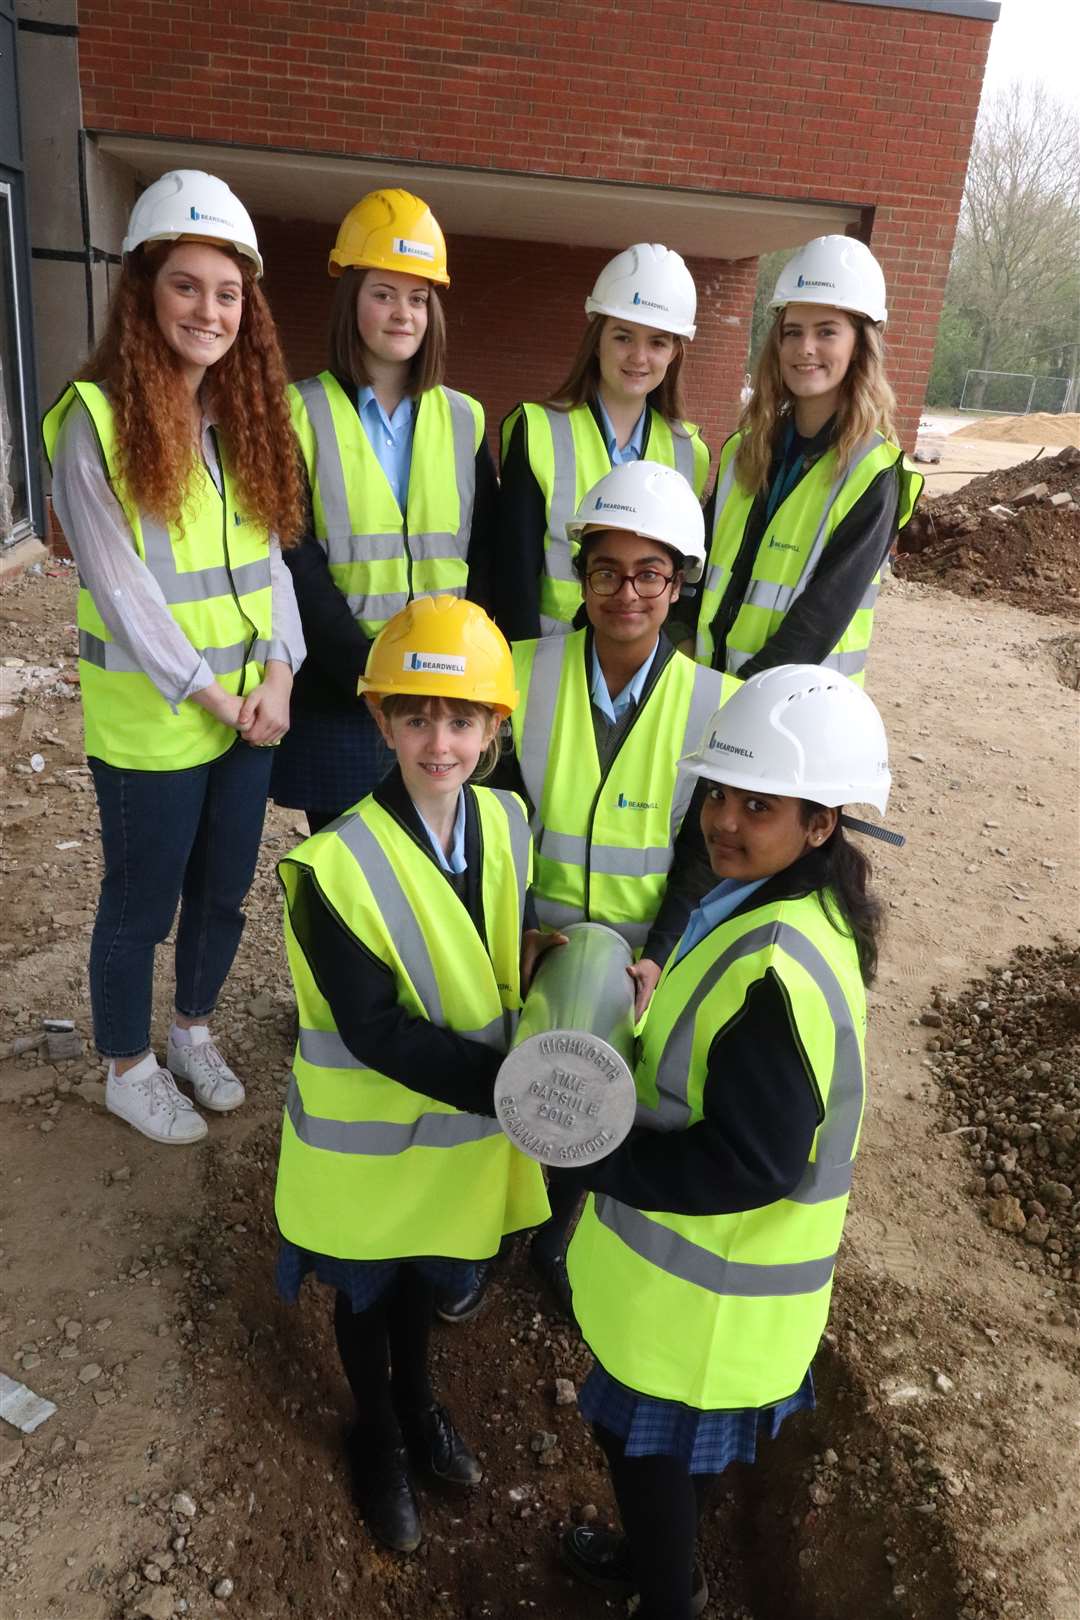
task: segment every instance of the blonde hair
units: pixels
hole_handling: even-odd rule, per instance
[[[598,398],[600,380],[599,345],[605,323],[611,319],[622,325],[621,318],[596,314],[591,316],[568,374],[562,382],[543,403],[553,409],[566,412],[584,404],[590,404]],[[686,351],[683,339],[676,334],[670,334],[673,342],[673,352],[663,380],[647,397],[647,404],[654,409],[678,432],[687,413],[681,383],[681,373]]]
[[[878,432],[886,439],[898,444],[893,418],[897,403],[885,373],[882,328],[862,315],[843,311],[856,330],[856,344],[848,370],[842,382],[833,444],[840,474],[845,475],[856,447],[871,433]],[[738,429],[742,437],[735,459],[735,474],[742,488],[752,494],[764,489],[774,452],[777,426],[793,412],[793,397],[782,380],[779,356],[784,309],[780,309],[768,333],[757,363],[753,396],[740,415]]]
[[[472,782],[480,782],[491,774],[499,760],[501,749],[499,732],[503,716],[500,711],[490,706],[463,699],[395,693],[383,695],[378,699],[380,708],[389,721],[396,715],[406,718],[416,714],[435,719],[448,715],[476,717],[496,723],[493,736],[481,754],[470,778]]]

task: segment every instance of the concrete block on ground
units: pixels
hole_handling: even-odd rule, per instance
[[[1040,483],[1028,487],[1013,499],[1013,504],[1018,507],[1039,503],[1048,497],[1049,491],[1046,483]]]

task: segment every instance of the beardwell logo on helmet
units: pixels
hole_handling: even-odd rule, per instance
[[[654,309],[663,313],[668,313],[668,306],[659,301],[642,297],[639,291],[635,291],[632,302],[635,306],[640,306],[644,308]]]
[[[403,661],[403,669],[413,672],[463,676],[466,672],[467,661],[465,657],[417,652],[406,652]]]
[[[404,256],[419,258],[429,262],[434,262],[435,252],[433,245],[400,237],[394,237],[393,242],[393,248],[394,252]]]
[[[598,495],[594,502],[594,511],[619,511],[634,514],[636,510],[634,506],[628,503],[606,500]]]
[[[713,731],[707,749],[737,755],[751,760],[755,757],[753,751],[727,742],[721,739]]]
[[[224,226],[230,229],[234,228],[232,222],[220,216],[213,215],[197,209],[192,205],[189,210],[190,220],[198,222],[207,222]]]
[[[806,278],[800,273],[797,279],[796,285],[800,288],[807,287],[821,287],[835,289],[836,283],[828,279],[816,278]]]

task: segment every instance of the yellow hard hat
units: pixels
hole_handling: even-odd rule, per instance
[[[348,267],[380,269],[411,274],[449,287],[445,240],[440,227],[426,202],[403,189],[371,191],[354,206],[342,221],[335,245],[330,254],[328,268],[330,276],[337,277]]]
[[[466,700],[510,714],[519,702],[510,647],[499,629],[478,605],[447,594],[413,600],[384,626],[371,646],[364,675],[358,680],[358,692],[383,695],[403,694]]]

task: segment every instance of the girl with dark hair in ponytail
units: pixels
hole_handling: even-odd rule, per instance
[[[562,1538],[563,1559],[579,1577],[619,1595],[640,1594],[639,1620],[686,1620],[703,1609],[708,1593],[694,1554],[702,1487],[735,1460],[754,1462],[758,1435],[774,1436],[786,1418],[815,1404],[810,1365],[825,1327],[864,1105],[865,988],[875,971],[881,908],[868,890],[869,862],[845,835],[845,826],[896,838],[841,813],[844,804],[866,802],[885,812],[890,782],[884,727],[872,702],[854,682],[826,667],[788,664],[753,676],[715,713],[702,748],[679,763],[706,788],[700,824],[717,884],[692,913],[653,993],[635,1070],[637,1126],[612,1155],[571,1174],[590,1194],[567,1256],[575,1317],[597,1361],[578,1403],[608,1461],[624,1533],[578,1526]]]

